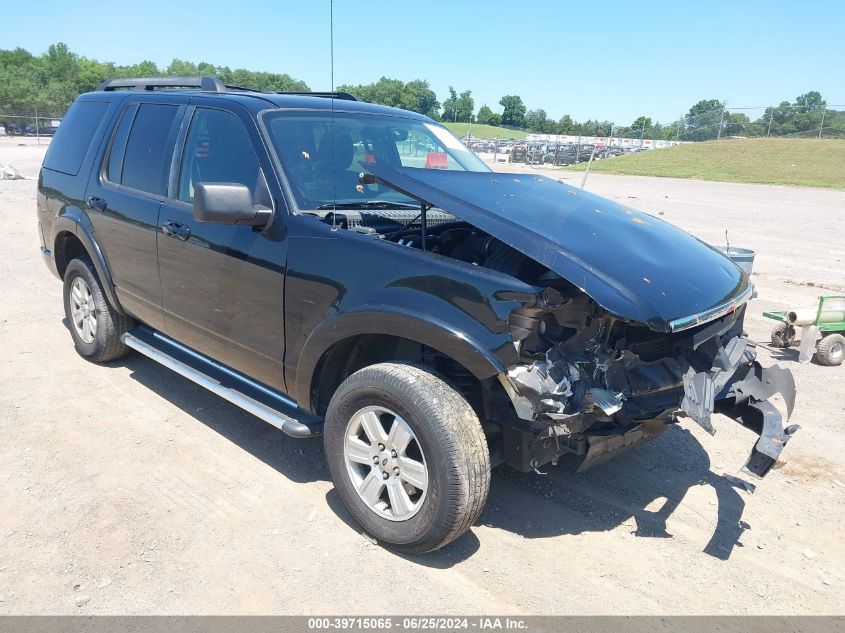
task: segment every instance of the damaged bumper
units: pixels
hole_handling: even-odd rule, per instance
[[[710,434],[715,435],[711,417],[714,412],[722,413],[751,429],[760,436],[742,470],[758,477],[764,477],[777,462],[784,447],[791,437],[800,427],[796,425],[784,426],[784,422],[789,420],[794,409],[796,390],[794,379],[790,371],[779,366],[763,367],[755,360],[756,354],[746,339],[735,338],[717,357],[713,367],[708,371],[695,372],[691,367],[684,376],[684,397],[680,408]],[[786,412],[786,419],[769,400],[778,394],[782,397]]]
[[[757,361],[755,346],[742,336],[736,336],[723,346],[718,337],[702,346],[698,353],[646,363],[622,354],[615,360],[601,360],[587,366],[574,362],[553,347],[544,360],[514,366],[499,378],[521,420],[546,427],[522,438],[523,462],[533,469],[567,452],[586,456],[579,471],[586,470],[659,435],[680,416],[686,414],[711,434],[716,434],[711,415],[718,412],[728,416],[759,435],[743,468],[748,474],[764,477],[777,462],[786,444],[799,427],[795,425],[784,426],[794,409],[796,389],[790,370],[775,366],[765,368]],[[786,410],[785,417],[770,401],[779,394]],[[708,359],[707,369],[702,367],[702,357]]]

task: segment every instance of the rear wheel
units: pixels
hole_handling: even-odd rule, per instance
[[[64,275],[64,304],[67,321],[77,352],[88,360],[102,362],[116,359],[126,355],[130,351],[119,338],[133,326],[132,319],[117,312],[107,301],[93,265],[88,257],[73,259],[68,265]]]
[[[405,553],[423,553],[440,548],[462,535],[479,516],[487,497],[490,475],[489,452],[481,426],[473,409],[459,393],[425,367],[407,363],[391,362],[371,366],[354,373],[338,388],[329,405],[324,430],[324,441],[327,461],[338,494],[356,521],[371,535],[389,547]]]
[[[839,334],[827,334],[817,343],[816,356],[820,364],[831,366],[839,366],[845,359],[845,337]]]

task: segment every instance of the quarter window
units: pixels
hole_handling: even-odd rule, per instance
[[[48,149],[43,163],[45,168],[61,172],[70,175],[78,174],[87,151],[96,136],[95,132],[100,124],[108,108],[108,103],[98,101],[94,102],[76,101],[69,109],[56,132],[54,137]]]

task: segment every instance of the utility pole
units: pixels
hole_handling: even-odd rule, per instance
[[[720,140],[724,118],[725,109],[726,105],[726,102],[723,102],[721,112],[719,126],[717,134],[717,140]]]
[[[39,126],[38,115],[37,106],[35,106],[35,128],[36,132],[37,144],[40,145],[40,135]]]
[[[773,106],[770,112],[770,116],[768,124],[767,133],[767,138],[769,137],[772,124],[773,116],[773,114],[775,109]]]
[[[677,142],[679,139],[679,135],[680,129],[683,124],[684,120],[684,116],[682,115],[679,119],[678,125],[676,129],[675,141]]]
[[[645,126],[645,122],[644,120],[642,126],[641,130],[640,147],[641,148],[643,147],[644,133]]]
[[[827,98],[826,98],[822,105],[823,107],[818,137],[820,140],[821,138],[826,110],[826,104]]]

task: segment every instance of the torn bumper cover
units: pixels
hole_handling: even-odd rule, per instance
[[[591,372],[553,349],[548,352],[545,360],[514,366],[499,378],[508,394],[519,418],[549,426],[536,437],[554,439],[559,452],[566,452],[566,446],[587,445],[586,459],[579,470],[585,470],[659,435],[682,411],[711,434],[715,434],[712,413],[722,413],[752,430],[760,436],[744,466],[744,471],[761,478],[772,469],[789,439],[799,429],[798,425],[784,426],[784,417],[769,399],[778,394],[782,396],[788,421],[794,407],[796,391],[794,380],[789,370],[776,366],[765,368],[757,362],[754,345],[738,335],[724,346],[716,339],[703,345],[695,359],[682,356],[664,359],[658,363],[641,364],[654,379],[653,388],[630,392],[616,388],[622,383],[615,378],[614,362],[590,366]],[[648,415],[629,415],[623,410],[646,412],[641,398],[664,394],[657,402],[669,407]],[[544,462],[541,455],[532,453],[531,465],[535,467]],[[709,369],[702,369],[701,357],[707,358]]]
[[[783,414],[768,400],[777,394],[783,398],[788,422],[794,408],[796,391],[794,379],[790,370],[777,366],[763,367],[755,359],[756,355],[746,339],[735,338],[717,355],[714,365],[709,371],[696,372],[692,367],[684,374],[684,397],[680,408],[710,434],[716,434],[711,419],[712,413],[718,412],[728,416],[760,435],[743,469],[747,473],[760,477],[765,476],[776,463],[784,447],[791,437],[800,427],[794,424],[783,428]]]

